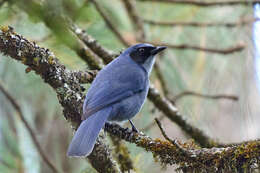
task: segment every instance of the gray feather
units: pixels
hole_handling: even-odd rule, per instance
[[[73,138],[68,150],[67,155],[73,157],[83,157],[87,156],[91,153],[93,149],[98,135],[101,129],[104,125],[112,109],[113,108],[109,107],[101,110],[97,112],[85,120],[81,123]]]

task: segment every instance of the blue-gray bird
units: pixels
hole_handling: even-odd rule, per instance
[[[137,131],[130,119],[136,115],[140,110],[147,96],[149,87],[149,75],[155,61],[155,55],[165,49],[167,47],[161,46],[157,47],[146,43],[137,44],[128,48],[118,57],[106,66],[99,72],[88,91],[83,106],[83,111],[82,122],[76,132],[69,147],[67,154],[68,156],[77,157],[81,157],[88,156],[92,151],[96,140],[99,133],[106,121],[120,121],[129,120],[134,131]]]

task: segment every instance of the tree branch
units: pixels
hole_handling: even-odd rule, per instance
[[[253,22],[258,21],[260,20],[259,18],[250,18],[248,19],[242,19],[236,22],[201,22],[182,22],[160,21],[156,21],[149,19],[143,19],[144,22],[150,25],[160,26],[165,27],[182,26],[199,27],[229,27],[227,28],[242,26],[253,23]]]
[[[15,109],[17,111],[18,115],[25,127],[29,133],[36,148],[42,159],[46,164],[53,172],[57,173],[59,172],[55,165],[50,161],[44,151],[41,147],[39,142],[36,137],[33,130],[23,115],[22,111],[20,107],[13,97],[9,94],[7,90],[3,87],[2,83],[0,81],[0,89],[1,91],[9,101]]]
[[[219,49],[203,47],[192,45],[183,44],[177,45],[165,43],[157,42],[147,42],[149,43],[158,46],[158,45],[163,46],[165,46],[169,48],[176,49],[182,49],[180,50],[187,49],[200,51],[204,51],[210,53],[224,54],[224,55],[242,51],[245,47],[245,45],[244,43],[240,43],[232,47],[231,47],[224,49]]]
[[[128,129],[125,129],[116,124],[108,124],[108,122],[105,126],[105,130],[111,134],[143,148],[148,152],[152,152],[154,157],[164,164],[172,165],[177,164],[179,169],[183,171],[204,172],[233,172],[238,171],[242,172],[245,170],[254,169],[251,167],[259,167],[260,142],[259,140],[242,143],[236,146],[231,146],[223,148],[217,148],[215,147],[210,149],[204,148],[200,148],[193,143],[184,143],[182,144],[177,141],[173,143],[168,141],[163,141],[159,139],[153,139],[146,135],[142,133],[137,133],[133,132]]]
[[[91,0],[91,1],[94,5],[96,9],[104,20],[109,29],[110,29],[121,42],[121,44],[122,42],[124,46],[128,47],[129,45],[129,44],[120,33],[111,21],[110,21],[102,8],[96,0]]]
[[[178,100],[184,97],[185,96],[194,96],[210,99],[227,99],[235,101],[239,100],[238,99],[238,97],[234,95],[223,94],[215,95],[203,94],[191,91],[186,91],[182,92],[173,97],[172,100],[176,102]]]
[[[220,144],[215,143],[215,142],[206,135],[199,129],[195,127],[190,124],[184,119],[183,115],[181,115],[176,107],[168,100],[164,97],[160,95],[158,91],[155,89],[153,85],[151,85],[149,90],[148,97],[151,102],[161,111],[165,114],[165,116],[169,118],[172,121],[179,125],[179,126],[187,135],[191,137],[203,147],[213,147]]]
[[[130,172],[131,170],[135,170],[133,165],[132,158],[131,160],[130,155],[128,149],[124,143],[121,139],[115,136],[110,136],[113,144],[115,146],[114,153],[115,157],[116,157],[118,162],[120,165],[120,170],[123,172]]]
[[[228,0],[210,1],[192,0],[140,0],[138,1],[145,2],[152,2],[169,3],[175,4],[188,5],[192,5],[200,7],[220,6],[226,6],[243,5],[252,5],[254,3],[259,3],[260,1],[260,0]]]
[[[177,164],[181,170],[185,171],[190,170],[197,171],[197,172],[236,171],[240,172],[244,170],[249,170],[259,166],[260,142],[259,140],[253,141],[249,141],[232,146],[228,146],[219,148],[210,148],[212,149],[200,148],[192,143],[186,143],[182,144],[178,142],[175,144],[168,141],[163,141],[159,139],[153,139],[141,133],[136,133],[120,127],[119,125],[105,123],[105,130],[111,134],[132,143],[134,143],[145,150],[153,153],[154,157],[159,159],[164,164]],[[84,98],[80,89],[80,85],[78,79],[71,74],[64,66],[60,64],[58,60],[49,50],[42,48],[30,42],[21,36],[17,34],[10,28],[4,27],[0,33],[0,51],[19,61],[28,66],[43,78],[44,81],[54,88],[57,93],[59,101],[64,109],[64,115],[65,117],[78,125],[80,121],[80,116],[82,105]],[[100,162],[102,161],[102,166],[95,169],[101,172],[118,172],[110,158],[109,152],[103,145],[101,148],[106,150],[101,152],[96,147],[89,158],[92,162],[95,161],[98,163],[91,163],[95,166],[100,166]],[[189,127],[185,124],[186,122],[179,117],[177,110],[162,97],[152,87],[150,90],[152,99],[158,108],[164,111],[168,116],[173,115],[173,119],[179,124],[180,119],[184,122],[184,126]],[[193,134],[192,130],[187,129],[186,132]],[[111,166],[109,170],[106,166],[110,164]],[[98,140],[97,144],[100,144]],[[106,163],[107,160],[109,164]]]
[[[117,54],[113,53],[113,52],[102,47],[94,38],[89,35],[83,30],[77,26],[71,23],[71,29],[83,43],[87,46],[100,57],[104,57],[102,59],[106,64],[112,61],[115,56],[116,58]]]
[[[136,5],[136,1],[134,0],[122,0],[123,3],[130,19],[132,24],[133,24],[135,31],[137,31],[137,32],[136,36],[137,40],[144,40],[146,36],[145,33],[143,24],[142,20],[139,16],[137,12]]]
[[[2,27],[0,34],[0,51],[6,55],[21,62],[31,68],[37,74],[41,76],[41,78],[53,88],[57,94],[59,102],[63,108],[63,112],[64,116],[75,128],[79,125],[81,121],[82,107],[84,99],[83,88],[80,84],[81,80],[74,74],[79,74],[68,70],[65,66],[60,63],[53,53],[48,50],[49,49],[41,48],[36,44],[32,43],[21,36],[15,33],[12,28],[6,27]],[[106,145],[103,144],[102,139],[100,139],[96,144],[93,151],[89,157],[88,157],[91,162],[92,166],[97,170],[101,172],[114,172],[112,173],[120,172],[117,168],[112,158]],[[95,75],[90,75],[93,71],[90,72],[83,81],[92,81],[94,76]],[[109,168],[108,170],[105,168]]]
[[[160,65],[157,60],[154,65],[154,70],[157,76],[157,78],[160,82],[161,87],[164,95],[165,96],[167,97],[170,93],[169,89],[168,89],[166,80],[165,79],[162,71],[160,67]],[[159,59],[163,58],[162,57],[162,55],[157,55],[161,57]]]

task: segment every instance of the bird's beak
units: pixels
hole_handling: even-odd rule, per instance
[[[154,47],[156,48],[152,50],[151,53],[153,55],[155,55],[167,48],[166,46],[156,46],[158,47]]]

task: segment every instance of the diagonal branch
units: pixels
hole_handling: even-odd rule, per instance
[[[19,35],[14,32],[12,28],[8,27],[2,27],[0,33],[0,52],[4,53],[12,58],[17,60],[29,67],[37,74],[41,76],[41,78],[53,88],[57,94],[59,102],[63,108],[63,113],[65,118],[76,128],[80,124],[81,120],[82,107],[84,98],[83,87],[80,85],[81,79],[78,78],[75,72],[69,70],[63,65],[59,61],[52,52],[47,49],[39,47],[37,44],[31,42]],[[94,148],[92,154],[88,157],[93,167],[100,172],[114,172],[112,173],[120,172],[116,166],[110,154],[108,147],[104,143],[102,139],[99,139]],[[92,71],[85,76],[84,82],[93,80],[95,71]]]
[[[138,15],[136,7],[136,1],[134,0],[122,0],[123,3],[130,19],[132,24],[133,24],[135,31],[137,31],[137,37],[136,35],[137,40],[144,40],[146,36],[145,33],[143,24],[142,20]]]
[[[1,91],[9,101],[15,109],[17,112],[19,117],[24,125],[28,131],[36,148],[42,159],[48,166],[53,172],[57,173],[59,172],[55,165],[50,161],[44,151],[41,147],[39,141],[38,141],[34,132],[32,128],[27,121],[24,116],[22,112],[21,108],[17,102],[15,100],[3,86],[1,82],[0,85],[0,89]]]
[[[117,29],[115,25],[110,21],[105,13],[105,11],[103,9],[96,0],[91,0],[91,1],[94,5],[96,9],[104,20],[106,24],[111,31],[113,31],[113,32],[117,38],[121,41],[121,44],[122,42],[124,46],[129,46],[129,44],[125,39],[120,33]]]
[[[202,7],[219,6],[226,6],[243,5],[252,5],[254,3],[259,3],[260,1],[260,0],[227,0],[211,1],[193,0],[140,0],[138,1],[145,2],[152,2],[169,3],[175,4],[188,5],[192,5]]]
[[[104,57],[102,58],[104,62],[106,64],[113,60],[113,56],[114,57],[118,56],[111,51],[106,49],[102,47],[93,37],[89,35],[83,30],[74,24],[71,23],[70,27],[71,29],[83,43],[87,46],[100,57]]]
[[[122,1],[124,4],[127,11],[129,17],[131,21],[134,26],[136,33],[137,31],[136,40],[146,40],[145,29],[144,31],[143,21],[141,17],[138,14],[136,7],[136,1],[134,0],[122,0]],[[163,93],[164,95],[168,95],[169,92],[168,91],[164,77],[161,70],[160,69],[158,61],[156,61],[154,65],[154,70],[157,75],[157,77],[159,80],[162,87]]]
[[[160,85],[162,89],[162,91],[164,95],[164,96],[168,97],[172,92],[170,92],[167,86],[167,83],[162,71],[159,63],[158,62],[157,60],[154,65],[154,71],[157,76],[157,78],[160,82]],[[158,58],[160,59],[164,56],[161,54],[157,56],[161,56]]]

